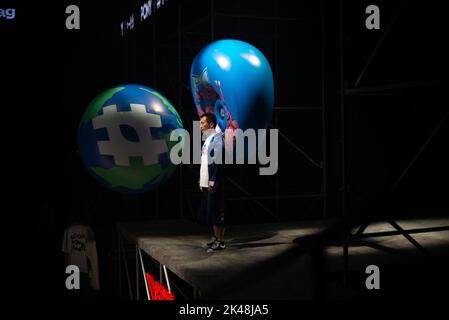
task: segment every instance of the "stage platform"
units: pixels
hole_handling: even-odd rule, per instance
[[[193,287],[197,298],[240,299],[306,299],[316,297],[316,266],[309,254],[302,254],[287,264],[266,264],[299,245],[292,240],[302,237],[318,234],[332,224],[332,221],[301,221],[264,224],[241,225],[229,227],[226,233],[227,249],[219,252],[208,253],[205,246],[210,236],[209,230],[187,220],[156,220],[119,223],[116,228],[123,240],[136,246]],[[418,249],[388,223],[371,223],[360,238],[350,240],[348,251],[348,270],[360,270],[362,278],[368,265],[375,264],[381,268],[387,266],[425,263],[449,258],[449,218],[434,218],[423,220],[410,220],[396,221],[404,230],[426,250],[427,255]],[[342,272],[344,265],[343,247],[341,242],[331,243],[324,248],[325,272],[330,273]],[[329,282],[323,294],[325,298],[350,298],[359,297],[360,293]],[[258,274],[261,279],[248,284],[246,280],[251,273]],[[221,287],[226,287],[223,293],[219,291]]]

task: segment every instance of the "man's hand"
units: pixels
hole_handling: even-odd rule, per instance
[[[208,192],[210,193],[214,193],[214,187],[210,185],[208,187]]]

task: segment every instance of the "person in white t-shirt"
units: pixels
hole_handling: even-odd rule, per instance
[[[224,250],[226,247],[224,239],[225,229],[224,200],[223,171],[223,163],[216,160],[224,155],[224,136],[220,129],[217,125],[215,116],[210,113],[205,113],[200,118],[200,128],[202,132],[206,137],[202,150],[200,172],[199,187],[202,194],[202,199],[198,219],[199,222],[213,228],[213,236],[211,241],[207,245],[210,251]]]

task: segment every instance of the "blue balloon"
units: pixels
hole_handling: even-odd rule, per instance
[[[274,87],[272,71],[269,63],[264,55],[255,47],[248,43],[237,40],[226,39],[217,41],[208,45],[197,54],[191,66],[191,87],[195,105],[199,116],[207,112],[215,114],[218,124],[223,132],[227,129],[227,142],[229,137],[228,131],[232,137],[232,131],[238,128],[245,130],[250,128],[255,129],[265,128],[270,121],[272,116],[274,100]]]

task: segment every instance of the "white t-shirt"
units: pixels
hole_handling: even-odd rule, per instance
[[[215,135],[216,134],[210,134],[206,139],[203,145],[201,158],[200,175],[200,186],[203,187],[207,188],[209,184],[208,165],[208,159],[209,157],[208,150],[210,142]]]
[[[77,224],[71,226],[65,230],[63,240],[62,247],[62,251],[69,254],[69,264],[78,266],[80,272],[89,272],[87,260],[87,242],[91,242],[94,241],[94,235],[92,230],[89,226]]]

